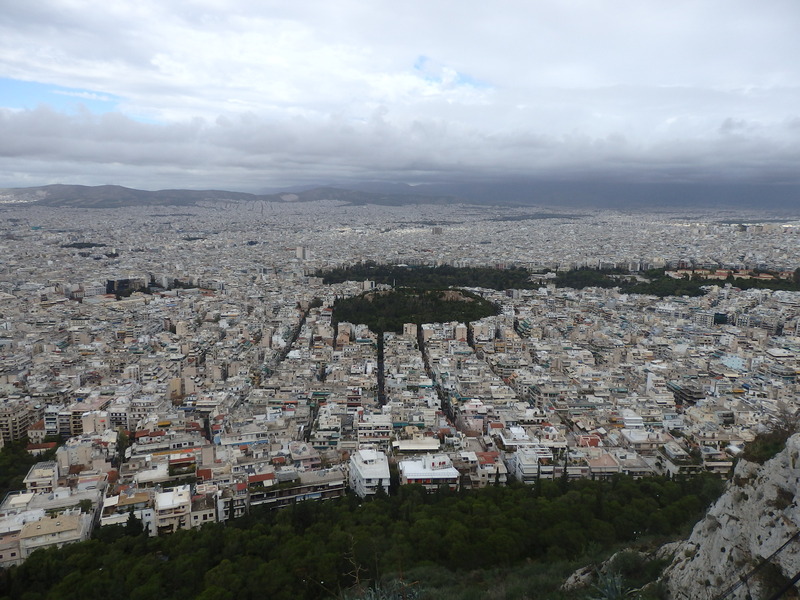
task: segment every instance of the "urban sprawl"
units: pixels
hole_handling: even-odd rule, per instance
[[[593,210],[550,213],[529,209],[468,206],[357,206],[321,201],[108,209],[46,208],[23,204],[0,204],[0,444],[27,443],[29,452],[46,455],[0,503],[0,568],[20,563],[36,549],[87,539],[94,529],[139,519],[152,536],[234,518],[259,505],[274,507],[354,493],[362,497],[389,490],[395,472],[398,484],[471,489],[517,481],[534,485],[540,479],[729,473],[734,459],[757,434],[796,409],[800,348],[800,292],[737,288],[726,279],[730,273],[792,273],[800,264],[800,222],[757,221],[735,214],[622,213]],[[334,300],[384,286],[365,280],[326,285],[318,273],[364,261],[413,267],[445,265],[527,268],[539,283],[528,290],[471,289],[499,307],[499,314],[474,322],[407,324],[402,332],[384,333],[380,361],[378,333],[359,323],[336,323]],[[556,272],[579,267],[614,268],[636,275],[656,267],[721,276],[702,296],[661,298],[598,288],[558,288],[551,282]]]

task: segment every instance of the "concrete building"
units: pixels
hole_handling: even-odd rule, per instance
[[[31,468],[24,479],[24,483],[27,491],[38,493],[52,493],[58,484],[59,470],[57,462],[54,461],[38,462]]]
[[[29,402],[22,398],[0,398],[0,439],[6,443],[19,440],[26,438],[28,429],[39,417]]]
[[[175,532],[179,529],[191,529],[190,515],[191,511],[191,488],[187,484],[164,492],[156,493],[154,505],[156,530],[158,535]]]
[[[460,473],[453,465],[449,456],[445,454],[431,454],[415,459],[401,460],[399,464],[401,485],[414,484],[420,484],[428,490],[433,491],[444,485],[455,491],[459,488]]]
[[[388,493],[390,481],[390,473],[388,459],[383,452],[370,449],[361,449],[351,455],[349,466],[350,487],[362,498],[376,493],[379,487]]]
[[[26,558],[36,550],[49,547],[61,547],[66,544],[87,540],[91,532],[91,515],[80,514],[64,514],[51,517],[45,517],[37,521],[26,523],[22,528],[19,535],[19,541],[21,557]]]

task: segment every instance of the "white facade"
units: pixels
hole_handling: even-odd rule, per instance
[[[420,484],[429,490],[436,490],[442,485],[446,485],[452,489],[458,489],[459,485],[460,473],[453,465],[448,455],[442,454],[435,454],[416,459],[402,460],[399,464],[401,484]]]
[[[158,534],[175,532],[179,529],[187,529],[191,527],[190,517],[191,507],[191,503],[190,486],[186,485],[175,488],[174,489],[156,494],[155,500],[156,529]]]
[[[352,453],[350,460],[350,487],[362,498],[376,493],[380,485],[388,493],[390,481],[390,474],[388,460],[384,452],[368,449],[363,449]]]

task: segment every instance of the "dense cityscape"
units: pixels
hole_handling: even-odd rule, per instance
[[[800,92],[800,12],[793,0],[680,2],[516,0],[507,3],[181,0],[37,2],[5,2],[0,17],[0,600],[325,600],[775,600],[800,596]]]
[[[535,486],[542,480],[685,475],[708,471],[727,478],[735,459],[755,437],[796,407],[800,321],[798,292],[736,288],[724,274],[788,274],[800,263],[797,221],[747,221],[748,215],[625,214],[602,210],[550,214],[520,207],[436,206],[376,207],[321,201],[313,203],[251,203],[198,207],[144,207],[110,210],[52,209],[16,204],[3,205],[0,235],[0,439],[4,445],[27,444],[28,452],[45,454],[0,503],[0,567],[18,565],[37,549],[88,539],[99,528],[126,524],[132,514],[152,537],[241,517],[257,506],[281,507],[306,500],[381,494],[398,485],[419,484],[429,489],[477,489],[515,481]],[[528,269],[531,289],[470,289],[495,305],[497,314],[473,322],[407,323],[401,331],[377,333],[362,323],[338,322],[333,308],[337,299],[391,287],[364,280],[325,285],[320,272],[367,261],[418,268],[442,265]],[[620,269],[634,275],[664,267],[683,277],[695,270],[723,274],[697,297],[662,297],[621,293],[618,288],[560,288],[553,283],[556,273],[580,267]]]

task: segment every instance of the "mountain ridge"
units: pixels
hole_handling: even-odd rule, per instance
[[[87,186],[79,185],[53,184],[37,187],[0,189],[0,204],[33,204],[42,206],[84,208],[116,208],[130,206],[189,206],[212,202],[310,202],[322,200],[336,200],[357,205],[369,204],[394,205],[426,203],[431,204],[443,204],[459,202],[458,198],[443,196],[411,196],[350,190],[330,186],[268,194],[258,194],[220,190],[203,190],[169,189],[153,191],[143,190],[116,185]]]
[[[92,208],[112,208],[134,206],[193,206],[222,202],[310,202],[322,200],[340,201],[350,205],[381,205],[386,206],[464,204],[491,206],[525,206],[611,209],[616,210],[690,210],[701,209],[724,210],[758,209],[795,214],[800,206],[800,185],[715,183],[709,184],[677,182],[661,183],[562,182],[500,181],[494,182],[450,183],[409,185],[404,183],[366,182],[335,183],[313,187],[302,186],[264,193],[255,193],[218,190],[166,189],[151,191],[115,185],[90,186],[61,184],[33,187],[0,189],[0,204],[29,204],[57,207]]]

